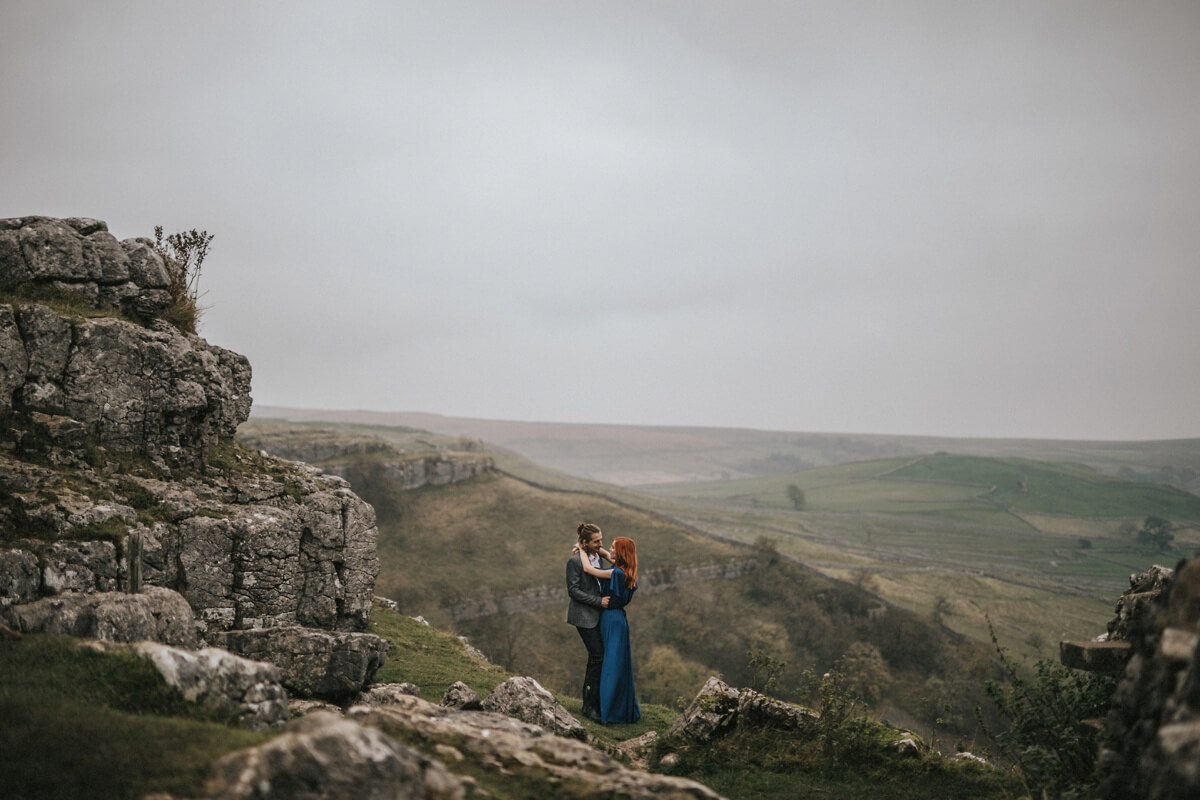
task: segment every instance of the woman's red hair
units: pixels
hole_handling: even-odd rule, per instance
[[[613,540],[611,553],[613,557],[613,563],[624,571],[626,576],[626,582],[629,588],[635,588],[637,584],[637,575],[638,571],[636,545],[632,539],[625,537],[618,537]]]

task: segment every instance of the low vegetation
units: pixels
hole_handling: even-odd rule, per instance
[[[969,760],[951,761],[927,750],[903,756],[887,749],[884,743],[895,736],[895,730],[864,718],[855,740],[830,752],[819,730],[797,734],[767,729],[736,730],[707,747],[684,751],[674,763],[653,762],[652,769],[697,780],[730,799],[787,800],[804,796],[829,800],[859,800],[868,796],[896,800],[925,800],[954,797],[976,800],[1012,800],[1023,796],[1019,780],[1008,772]]]
[[[169,280],[168,291],[171,301],[163,317],[183,333],[196,333],[201,311],[199,304],[199,283],[202,266],[206,258],[214,235],[193,229],[164,236],[163,226],[156,226],[154,247],[173,269],[168,269]]]
[[[1038,661],[1031,671],[1013,663],[997,642],[996,649],[1006,671],[1006,680],[990,682],[987,689],[1007,723],[995,736],[999,753],[1017,767],[1026,791],[1033,797],[1052,797],[1069,800],[1094,796],[1097,788],[1096,762],[1100,735],[1099,722],[1107,713],[1116,684],[1115,678],[1104,674],[1081,672],[1050,661]]]

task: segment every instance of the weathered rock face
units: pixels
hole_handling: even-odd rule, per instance
[[[554,699],[553,695],[531,677],[513,677],[500,684],[481,704],[483,710],[515,716],[527,722],[538,725],[558,735],[586,740],[586,731],[580,722],[573,717]]]
[[[490,458],[478,456],[458,456],[443,454],[396,460],[382,464],[382,470],[386,480],[405,490],[418,488],[428,485],[438,486],[468,480],[492,469],[493,464]],[[352,480],[352,471],[329,467],[330,471]]]
[[[1099,760],[1102,797],[1113,800],[1135,797],[1150,800],[1184,800],[1200,796],[1200,657],[1200,557],[1179,563],[1173,577],[1163,572],[1157,580],[1163,591],[1150,602],[1142,601],[1143,610],[1133,619],[1130,638],[1133,651],[1106,718]]]
[[[70,453],[88,442],[119,451],[141,453],[173,465],[198,466],[208,448],[232,436],[250,412],[250,366],[246,358],[182,333],[164,321],[147,319],[141,311],[166,307],[168,272],[179,267],[162,259],[146,239],[119,242],[97,220],[28,217],[0,220],[0,287],[19,296],[41,288],[67,291],[85,307],[122,309],[130,319],[63,314],[37,302],[0,304],[0,417],[13,417],[18,445],[37,446],[52,453]]]
[[[301,627],[279,627],[256,630],[230,631],[209,636],[210,642],[247,658],[271,663],[279,667],[285,687],[298,696],[324,699],[336,702],[348,700],[368,687],[378,669],[386,661],[387,641],[371,634],[355,633],[333,633]]]
[[[389,734],[415,738],[429,744],[451,771],[456,770],[459,763],[469,761],[489,772],[539,774],[552,786],[570,786],[569,796],[615,798],[674,798],[678,800],[719,800],[720,795],[693,780],[627,769],[612,757],[577,739],[555,735],[540,726],[488,711],[458,711],[433,704],[416,697],[408,697],[397,703],[381,707],[354,706],[346,714],[351,719]]]
[[[356,435],[346,431],[308,427],[297,427],[256,433],[241,433],[238,439],[249,448],[265,451],[280,458],[315,464],[340,458],[377,453],[392,454],[394,450],[389,443],[377,437]]]
[[[368,625],[376,572],[374,512],[341,479],[301,465],[260,456],[236,445],[232,437],[250,411],[250,367],[246,359],[154,318],[169,300],[166,286],[179,269],[143,238],[118,242],[97,219],[26,217],[0,221],[0,289],[11,302],[0,303],[0,553],[0,607],[20,608],[47,596],[137,589],[138,582],[175,589],[188,600],[205,634],[230,629],[299,625],[356,632]],[[71,302],[42,302],[48,291]]]
[[[199,642],[190,608],[184,597],[166,588],[150,587],[138,594],[115,592],[88,594],[71,592],[30,603],[0,608],[0,620],[15,630],[25,633],[53,633],[113,642],[153,641],[185,647],[195,647]]]
[[[138,475],[113,475],[98,471],[64,471],[9,459],[0,452],[0,533],[8,546],[0,552],[0,606],[27,603],[58,592],[102,592],[129,588],[129,537],[138,536],[142,544],[139,563],[145,584],[175,588],[188,599],[204,632],[296,624],[332,630],[363,630],[369,622],[378,563],[375,550],[376,529],[373,510],[336,477],[319,475],[295,465],[255,456],[237,469],[204,476],[189,475],[174,481]]]
[[[259,747],[232,753],[217,763],[216,774],[207,787],[208,797],[226,799],[241,798],[291,800],[295,798],[360,798],[368,800],[457,800],[465,796],[466,783],[448,772],[441,764],[386,736],[378,729],[362,725],[333,713],[317,711],[291,722],[286,733]]]
[[[692,701],[667,732],[666,738],[695,743],[704,743],[729,730],[736,724],[740,692],[714,677],[710,677]]]
[[[477,693],[464,683],[459,680],[447,687],[440,705],[450,708],[461,710],[478,710],[482,709],[481,699]]]
[[[1134,636],[1139,624],[1166,587],[1173,579],[1175,570],[1159,565],[1154,565],[1150,569],[1130,576],[1130,589],[1119,598],[1116,606],[1114,618],[1108,624],[1108,640],[1128,641]]]
[[[813,725],[819,717],[815,712],[766,696],[750,688],[742,688],[738,697],[737,723],[741,725],[792,731],[803,730]]]
[[[129,649],[153,664],[167,684],[179,689],[185,699],[200,706],[217,716],[251,729],[261,729],[280,725],[290,717],[288,702],[277,668],[270,664],[248,660],[214,647],[193,651],[142,640],[132,645],[117,645],[95,642],[90,645],[108,650],[119,648]]]
[[[135,239],[119,242],[110,234],[104,221],[84,218],[55,218],[31,216],[0,220],[0,285],[11,286],[26,283],[57,284],[99,303],[101,297],[121,298],[127,292],[141,293],[165,290],[169,284],[169,266],[154,250],[149,239]]]
[[[710,677],[665,735],[667,740],[686,745],[707,743],[739,726],[746,726],[796,732],[811,729],[819,719],[819,715],[813,711],[769,697],[749,688],[734,689],[715,677]]]
[[[353,704],[358,705],[385,705],[397,702],[399,698],[410,696],[419,696],[421,690],[415,684],[408,682],[400,683],[376,684],[369,687],[354,699]]]
[[[472,449],[456,450],[423,444],[412,451],[394,448],[391,443],[375,437],[356,435],[345,431],[307,427],[239,434],[239,440],[248,447],[282,458],[312,463],[353,483],[365,479],[364,470],[370,471],[369,480],[382,482],[391,487],[408,490],[430,485],[442,485],[468,480],[494,469],[494,460],[488,455],[478,450],[479,443],[469,442],[461,443]]]

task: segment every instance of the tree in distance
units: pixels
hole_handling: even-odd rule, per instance
[[[806,499],[804,491],[797,484],[789,484],[786,489],[788,497],[794,508],[799,511],[804,509],[806,505]]]
[[[1138,532],[1138,541],[1152,545],[1160,551],[1165,551],[1170,547],[1170,543],[1174,538],[1173,531],[1174,525],[1168,520],[1155,514],[1145,517],[1142,528]]]

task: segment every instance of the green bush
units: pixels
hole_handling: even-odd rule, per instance
[[[992,640],[1008,675],[1006,683],[992,681],[987,684],[988,693],[1010,725],[1006,730],[996,733],[994,738],[1001,750],[1019,769],[1032,796],[1048,796],[1067,800],[1095,797],[1097,782],[1095,771],[1100,728],[1093,722],[1107,713],[1115,683],[1111,676],[1073,670],[1055,662],[1038,660],[1031,676],[1023,676],[998,644],[993,629]]]

